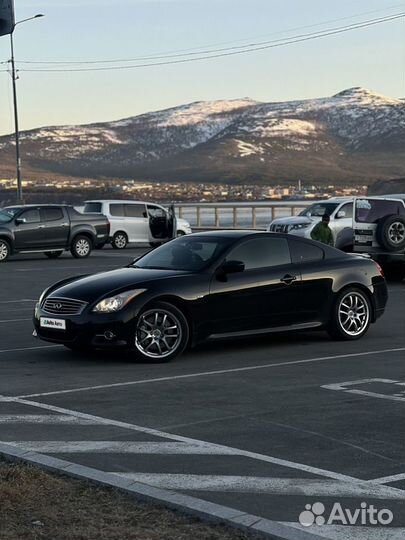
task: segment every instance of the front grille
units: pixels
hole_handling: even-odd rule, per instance
[[[289,225],[287,224],[272,224],[270,230],[273,232],[284,233],[288,233],[289,231]]]
[[[45,300],[42,306],[43,311],[51,314],[67,316],[72,315],[79,315],[84,310],[87,305],[87,303],[83,301],[73,299],[63,298],[49,298]]]

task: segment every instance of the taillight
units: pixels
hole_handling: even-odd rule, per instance
[[[384,275],[384,272],[380,264],[379,263],[374,261],[377,267],[379,272],[382,277],[386,277]]]

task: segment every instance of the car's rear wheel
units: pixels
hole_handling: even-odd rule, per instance
[[[64,251],[53,251],[49,252],[45,252],[45,255],[50,259],[55,259],[61,256],[63,252]]]
[[[9,243],[6,240],[0,239],[0,263],[3,262],[5,262],[8,258],[10,254],[10,247]]]
[[[185,232],[181,230],[177,230],[177,237],[180,237],[185,236],[186,233]]]
[[[189,325],[185,316],[179,309],[170,303],[162,302],[155,302],[147,307],[139,316],[136,325],[134,342],[136,355],[138,358],[149,362],[158,363],[168,362],[183,352],[187,345],[189,340]]]
[[[328,329],[329,334],[335,339],[342,340],[355,340],[361,338],[367,331],[371,321],[372,308],[366,293],[356,288],[351,288],[345,290],[339,294],[336,300],[332,311],[332,315]]]
[[[118,232],[114,234],[112,242],[112,247],[115,249],[124,249],[127,247],[128,241],[128,236],[123,232]]]
[[[389,251],[400,251],[405,248],[405,217],[398,215],[388,215],[381,219],[377,226],[376,235],[378,243]]]
[[[89,256],[92,250],[92,245],[91,241],[88,237],[83,235],[78,235],[73,241],[71,247],[71,254],[76,258],[85,258]]]

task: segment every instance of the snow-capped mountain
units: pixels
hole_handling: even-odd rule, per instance
[[[22,133],[22,150],[25,166],[37,171],[43,170],[71,175],[98,177],[152,178],[173,181],[279,181],[300,179],[318,181],[363,181],[367,183],[376,179],[405,175],[405,101],[386,97],[362,88],[351,88],[329,98],[273,103],[263,103],[248,99],[194,103],[113,122],[79,126],[46,127]],[[12,159],[13,147],[12,136],[0,137],[0,167]]]

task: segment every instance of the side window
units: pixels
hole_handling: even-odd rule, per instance
[[[248,270],[291,264],[291,258],[287,240],[283,238],[273,238],[265,237],[249,240],[238,246],[229,253],[227,257],[228,261],[233,260],[242,261],[245,265],[245,269]]]
[[[102,203],[94,202],[89,202],[91,203],[86,203],[84,207],[83,213],[102,213]]]
[[[148,212],[150,217],[154,217],[165,218],[166,216],[166,212],[161,208],[156,206],[150,205],[148,205]]]
[[[350,220],[353,216],[353,203],[347,203],[340,208],[339,212],[345,212],[345,214],[344,218],[350,218]]]
[[[125,207],[125,215],[128,217],[140,218],[144,218],[144,213],[146,212],[145,207],[143,204],[126,204]]]
[[[39,210],[35,209],[31,209],[33,210],[28,210],[23,213],[19,216],[21,219],[25,219],[27,224],[30,223],[39,223],[40,221],[40,215]]]
[[[292,260],[293,263],[300,263],[320,261],[324,259],[324,252],[319,246],[309,244],[309,243],[292,240],[289,240],[289,242]]]
[[[110,204],[110,212],[111,216],[120,217],[124,217],[125,215],[124,208],[124,204]]]
[[[41,208],[40,213],[41,217],[41,221],[55,221],[63,219],[64,215],[62,209],[58,208]]]

